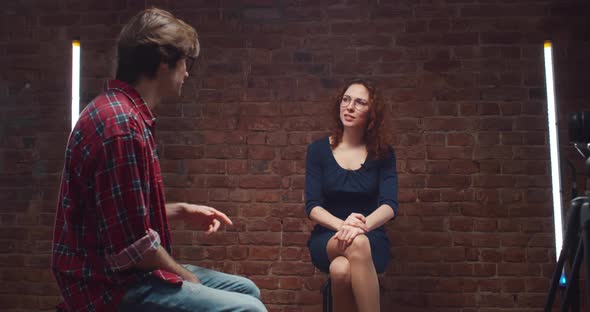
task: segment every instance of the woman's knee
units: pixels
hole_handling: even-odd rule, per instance
[[[351,244],[346,251],[347,258],[350,260],[372,260],[371,256],[371,252],[370,241],[366,235],[359,235],[354,238]]]
[[[329,271],[330,269],[330,276],[332,283],[337,284],[345,284],[350,283],[351,277],[350,264],[348,260],[344,257],[336,257],[330,264]]]

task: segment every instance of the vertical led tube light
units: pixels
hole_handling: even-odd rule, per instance
[[[554,80],[552,46],[551,41],[545,41],[544,46],[545,72],[546,81],[547,99],[548,124],[550,149],[551,169],[552,191],[554,218],[555,244],[556,260],[558,258],[562,248],[563,237],[562,210],[561,176],[560,169],[559,146],[559,139],[557,133],[557,125]]]
[[[80,106],[80,68],[80,40],[72,40],[72,85],[71,108],[71,124],[72,130],[77,122],[79,116]]]

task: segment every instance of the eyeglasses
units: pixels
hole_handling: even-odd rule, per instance
[[[369,109],[368,101],[363,99],[357,98],[353,98],[347,95],[343,95],[341,101],[341,107],[348,107],[352,102],[353,104],[354,109],[361,111],[365,111]]]
[[[186,71],[189,72],[190,72],[195,62],[196,58],[192,56],[186,56]]]

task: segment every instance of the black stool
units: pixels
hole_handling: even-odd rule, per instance
[[[321,292],[322,292],[323,302],[323,307],[322,311],[325,312],[332,312],[333,305],[332,304],[331,280],[329,277],[322,287]]]
[[[322,287],[321,290],[322,295],[323,299],[323,306],[322,311],[325,312],[332,312],[333,308],[332,296],[331,287],[331,280],[329,277]],[[383,290],[383,287],[380,282],[379,285],[379,290],[381,294]]]

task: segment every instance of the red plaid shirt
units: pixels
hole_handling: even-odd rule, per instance
[[[163,186],[154,136],[155,117],[137,91],[124,82],[115,80],[108,83],[107,90],[92,101],[84,110],[71,134],[67,145],[53,239],[52,269],[64,300],[60,307],[70,311],[115,311],[125,292],[131,284],[153,275],[173,284],[182,284],[181,278],[174,274],[160,270],[145,272],[129,268],[143,259],[145,255],[155,252],[160,244],[170,253],[170,238]]]

